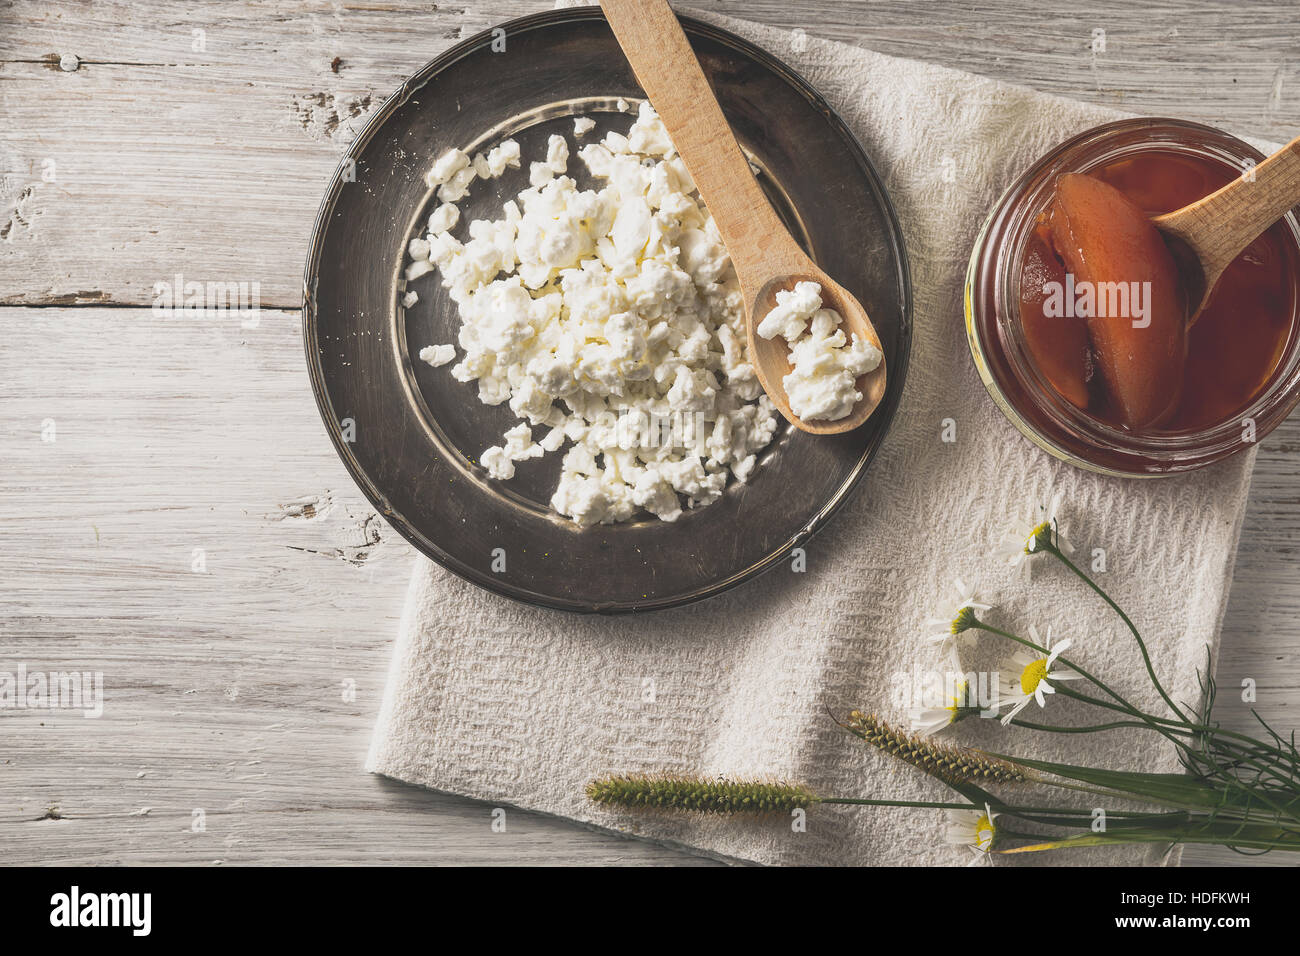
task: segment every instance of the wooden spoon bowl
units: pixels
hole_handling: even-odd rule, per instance
[[[833,309],[843,317],[841,327],[851,342],[855,333],[883,352],[881,361],[877,368],[857,378],[856,389],[862,396],[847,418],[831,421],[798,419],[790,408],[782,380],[792,369],[789,359],[789,348],[783,338],[765,339],[755,333],[757,320],[747,320],[747,335],[750,356],[764,390],[784,417],[805,432],[820,435],[838,434],[857,428],[867,420],[886,395],[887,376],[882,343],[864,308],[853,296],[808,260],[810,268],[771,278],[762,284],[753,300],[747,300],[747,314],[752,317],[763,317],[776,306],[776,292],[791,289],[800,281],[819,283],[824,307]]]

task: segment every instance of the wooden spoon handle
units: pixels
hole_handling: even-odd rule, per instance
[[[679,22],[666,0],[601,0],[602,8],[639,81],[660,116],[715,221],[744,288],[752,291],[770,276],[796,263],[801,254],[755,179]]]
[[[1253,177],[1242,176],[1194,204],[1152,220],[1158,227],[1181,238],[1197,252],[1209,280],[1213,281],[1250,243],[1300,202],[1300,137],[1261,162],[1254,170]]]

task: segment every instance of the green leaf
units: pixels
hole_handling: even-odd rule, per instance
[[[1098,769],[991,753],[991,756],[1062,777],[1149,799],[1155,802],[1190,809],[1217,810],[1229,807],[1258,807],[1258,804],[1236,798],[1223,789],[1215,787],[1202,780],[1180,773],[1159,774]]]

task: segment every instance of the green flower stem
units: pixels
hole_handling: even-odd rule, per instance
[[[1282,804],[1269,797],[1267,789],[1249,785],[1239,780],[1234,776],[1220,769],[1216,763],[1214,767],[1216,777],[1221,777],[1226,787],[1246,795],[1247,804],[1244,810],[1246,818],[1250,818],[1251,812],[1255,808],[1251,806],[1251,801],[1258,801],[1265,804],[1275,812],[1275,821],[1287,815],[1300,822],[1300,816],[1294,808],[1297,801],[1293,792],[1289,803]]]
[[[1091,810],[1013,806],[990,803],[999,812],[1035,823],[1054,826],[1081,828],[1090,831],[1096,822]],[[1131,828],[1151,824],[1166,824],[1171,825],[1188,822],[1194,817],[1190,811],[1177,808],[1165,811],[1134,811],[1106,810],[1106,817],[1118,827]]]
[[[1217,740],[1213,734],[1192,733],[1192,737],[1202,737],[1208,742],[1208,749],[1203,752],[1196,752],[1191,762],[1199,766],[1204,765],[1209,774],[1241,784],[1233,772],[1246,766],[1256,770],[1254,785],[1258,786],[1267,775],[1282,789],[1292,796],[1294,802],[1300,799],[1296,792],[1297,784],[1294,767],[1290,775],[1277,768],[1275,758],[1265,754],[1256,754],[1242,748],[1238,745]],[[1225,765],[1215,759],[1215,754],[1230,761]]]
[[[1179,741],[1155,723],[1153,718],[1133,705],[1093,674],[1064,657],[1057,657],[1061,662],[1112,697],[1120,706],[1113,705],[1096,698],[1071,692],[1070,696],[1078,695],[1080,699],[1106,708],[1123,712],[1144,722],[1153,730],[1160,733],[1177,746],[1186,748],[1186,745]],[[972,629],[979,629],[1014,641],[1045,655],[1050,654],[1050,650],[1010,632],[994,627],[976,619],[971,625]],[[1061,682],[1052,685],[1062,691]]]
[[[1280,806],[1258,790],[1250,788],[1230,779],[1220,788],[1207,779],[1179,773],[1160,774],[1105,770],[996,754],[987,756],[1017,763],[1022,766],[1081,783],[1064,783],[1059,780],[1044,780],[1054,786],[1097,794],[1112,799],[1135,799],[1155,805],[1206,812],[1246,823],[1259,819],[1260,802],[1267,803],[1276,813],[1270,822],[1280,825],[1285,817],[1300,821],[1295,812]],[[1296,802],[1292,793],[1292,805]]]
[[[1288,760],[1295,761],[1294,755],[1284,749],[1270,745],[1258,739],[1242,733],[1230,731],[1211,725],[1192,723],[1180,724],[1194,734],[1212,739],[1218,744],[1221,739],[1241,742],[1232,745],[1248,754],[1252,751],[1259,756],[1269,755],[1281,757]],[[1165,718],[1156,718],[1160,723],[1176,724],[1181,723]],[[1247,748],[1242,748],[1239,744],[1246,744]]]
[[[1173,719],[1145,715],[1149,721],[1120,721],[1074,728],[1055,725],[1042,725],[1016,719],[1011,724],[1032,729],[1063,733],[1093,732],[1124,727],[1155,730],[1165,736],[1175,734],[1193,738],[1202,737],[1211,740],[1227,756],[1232,756],[1235,763],[1245,763],[1268,775],[1283,786],[1294,787],[1296,783],[1294,777],[1283,775],[1269,763],[1260,764],[1255,758],[1264,758],[1272,756],[1289,757],[1284,751],[1249,736],[1225,731],[1204,724],[1189,724]],[[1054,686],[1062,695],[1104,708],[1128,714],[1133,713],[1118,706],[1071,689],[1058,682]],[[1219,742],[1218,737],[1229,737],[1241,740],[1249,746],[1244,748],[1235,744],[1229,745]],[[1183,750],[1203,760],[1209,760],[1187,744],[1183,744]]]
[[[822,804],[887,807],[925,808],[962,811],[983,809],[975,804],[934,801],[910,801],[858,798],[821,797],[815,801]],[[1029,815],[1051,817],[1084,817],[1083,826],[1091,823],[1091,815],[1077,809],[1065,809],[1057,807],[1045,807],[1004,804],[990,801],[990,805],[997,808],[998,812],[1030,819]],[[1108,817],[1123,819],[1152,819],[1167,817],[1171,814],[1134,811],[1107,812]],[[1185,813],[1175,815],[1186,818]]]
[[[1093,675],[1064,657],[1058,659],[1104,691],[1120,704],[1128,708],[1124,712],[1139,717],[1148,729],[1159,730],[1153,723],[1165,726],[1174,732],[1189,732],[1215,738],[1229,738],[1243,743],[1263,754],[1271,754],[1291,759],[1300,755],[1265,743],[1248,735],[1193,722],[1174,704],[1156,677],[1145,642],[1131,620],[1106,592],[1062,553],[1053,542],[1042,541],[1043,549],[1053,554],[1105,601],[1121,618],[1136,640],[1152,683],[1165,701],[1177,715],[1178,719],[1155,716],[1141,711]],[[1027,640],[977,621],[972,626],[1019,642],[1041,653],[1049,653],[1048,649],[1040,647]],[[1078,695],[1078,699],[1104,706],[1094,698]],[[1295,781],[1280,777],[1273,771],[1274,779],[1294,785]],[[1058,682],[1057,689],[1064,690]],[[1190,753],[1190,748],[1180,745]]]
[[[1123,621],[1133,636],[1138,646],[1151,682],[1170,709],[1186,723],[1188,718],[1167,693],[1156,674],[1146,645],[1138,630],[1129,617],[1108,594],[1087,575],[1063,554],[1055,542],[1045,543],[1045,550],[1057,557],[1060,561],[1106,602]]]
[[[995,831],[994,844],[998,844],[1008,839],[1030,841],[1040,841],[1053,839],[1041,834],[1026,833],[1012,829],[1004,824],[998,824]],[[989,852],[1005,853],[1005,850],[998,850],[990,848]]]
[[[878,799],[854,798],[831,798],[824,797],[816,799],[818,803],[825,804],[889,807],[903,807],[926,808],[963,811],[981,809],[973,804],[929,801],[898,801]]]
[[[1207,745],[1203,751],[1188,749],[1188,768],[1201,767],[1195,773],[1205,780],[1216,779],[1222,781],[1225,790],[1243,794],[1248,802],[1245,811],[1249,817],[1252,802],[1264,803],[1275,812],[1278,818],[1285,816],[1300,820],[1295,776],[1279,772],[1275,760],[1258,758],[1234,744],[1227,744],[1217,739],[1212,731],[1207,734],[1191,734],[1205,739]],[[1281,804],[1271,797],[1274,788],[1261,786],[1265,774],[1277,782],[1289,800]],[[1235,771],[1244,764],[1256,770],[1255,781],[1248,783],[1240,779]],[[1232,758],[1230,763],[1225,767],[1215,755]],[[1251,741],[1257,748],[1262,742]]]
[[[1241,733],[1224,730],[1218,727],[1199,723],[1192,723],[1173,718],[1165,718],[1147,714],[1150,721],[1165,727],[1172,732],[1185,733],[1189,735],[1232,739],[1250,746],[1243,751],[1248,754],[1252,750],[1258,755],[1276,755],[1290,758],[1290,754],[1283,750]],[[1066,695],[1115,710],[1121,709],[1079,693],[1071,691],[1058,683],[1056,689]]]
[[[1062,681],[1053,684],[1056,690],[1066,696],[1135,718],[1147,729],[1155,731],[1178,748],[1192,761],[1205,760],[1204,756],[1178,735],[1196,736],[1185,719],[1178,721],[1168,718],[1158,718],[1139,709],[1085,669],[1060,656],[1061,663],[1100,688],[1114,699],[1114,703],[1069,689]],[[1225,799],[1228,791],[1236,792],[1246,797],[1247,803],[1244,813],[1249,817],[1251,800],[1267,804],[1278,816],[1294,816],[1288,805],[1280,804],[1255,788],[1248,787],[1214,763],[1214,777],[1223,782]],[[1049,654],[1050,650],[1008,631],[993,627],[975,619],[970,627],[989,632],[1021,644],[1043,654]],[[1278,780],[1282,779],[1276,773],[1252,758],[1241,755],[1243,759],[1262,773],[1269,771]],[[1159,805],[1178,807],[1186,804],[1164,802]],[[1261,742],[1247,738],[1254,746],[1265,746]],[[1144,799],[1151,800],[1149,796],[1137,791]],[[1086,578],[1076,567],[1075,572]]]
[[[1205,760],[1204,756],[1176,735],[1192,737],[1218,734],[1218,729],[1204,725],[1189,724],[1184,721],[1150,715],[1133,706],[1088,672],[1064,657],[1059,657],[1062,663],[1099,686],[1120,703],[1112,703],[1069,689],[1062,681],[1053,684],[1056,690],[1066,696],[1106,709],[1138,718],[1138,722],[1119,722],[1087,728],[1088,732],[1118,726],[1128,725],[1155,731],[1182,750],[1190,761]],[[977,622],[971,628],[982,629],[1022,644],[1040,653],[1048,654],[1049,650],[1009,632]],[[1280,783],[1293,785],[1294,781],[1280,775],[1268,765],[1261,766],[1249,753],[1238,749],[1235,754],[1239,759],[1249,763],[1262,773],[1267,772]],[[1256,749],[1287,757],[1286,753],[1247,736],[1235,735]],[[1231,788],[1250,792],[1237,781],[1228,779],[1227,775],[1220,770],[1214,775],[1224,780]],[[1279,813],[1286,812],[1276,802],[1260,797]],[[1078,730],[1056,727],[1055,732],[1083,732]],[[1045,724],[1039,729],[1049,729]]]
[[[1040,724],[1014,719],[1012,725],[1034,730],[1061,733],[1075,733],[1096,732],[1113,729],[1126,728],[1151,729],[1149,725],[1138,721],[1118,721],[1105,724],[1076,727],[1068,727]],[[1135,795],[1146,801],[1156,805],[1174,808],[1183,807],[1180,803],[1155,800],[1139,789],[1129,791],[1115,790],[1106,790],[1078,784],[1072,784],[1057,780],[1043,781],[1054,787],[1112,798],[1134,799]],[[1244,812],[1249,816],[1249,808]]]
[[[1205,810],[1207,800],[1187,801],[1152,796],[1148,790],[1142,788],[1142,781],[1135,781],[1126,788],[1104,788],[1063,780],[1043,780],[1045,784],[1057,788],[1096,796],[1111,800],[1121,800],[1134,801],[1165,808],[1174,813],[1186,814],[1194,811]],[[1229,806],[1220,806],[1214,811],[1216,815],[1243,822],[1249,822],[1252,811],[1250,807],[1240,808]],[[1205,793],[1223,793],[1208,787],[1204,787]],[[1108,812],[1108,816],[1116,816],[1118,812]],[[1152,814],[1152,816],[1162,816],[1166,814]]]
[[[1189,743],[1178,738],[1178,734],[1195,736],[1203,725],[1191,725],[1185,719],[1177,720],[1150,715],[1136,707],[1085,669],[1064,657],[1058,657],[1062,663],[1109,694],[1118,703],[1113,703],[1069,689],[1062,681],[1053,683],[1054,688],[1065,696],[1137,718],[1140,726],[1158,733],[1182,751],[1191,762],[1203,758]],[[1014,641],[1043,654],[1049,654],[1050,650],[1012,633],[986,624],[975,619],[971,626]],[[1248,794],[1250,790],[1221,771],[1214,774],[1232,788]],[[1245,755],[1240,756],[1261,772],[1267,771],[1280,782],[1287,782],[1274,771]],[[1255,739],[1239,735],[1253,746],[1270,749],[1279,754],[1283,753]],[[1288,812],[1275,802],[1259,794],[1260,799],[1279,813]],[[1218,729],[1205,727],[1206,732],[1213,733]]]
[[[1237,735],[1252,745],[1252,749],[1244,749],[1234,744],[1229,750],[1225,744],[1225,755],[1237,754],[1233,764],[1248,763],[1266,772],[1282,786],[1294,786],[1296,782],[1293,777],[1285,776],[1267,763],[1261,769],[1257,762],[1252,762],[1253,757],[1274,754],[1286,756],[1283,752],[1244,735]],[[1117,721],[1101,724],[1070,727],[1066,726],[1042,724],[1016,718],[1011,721],[1011,725],[1039,731],[1070,734],[1098,732],[1122,728],[1153,729],[1148,723],[1137,721]],[[1169,723],[1174,725],[1166,728],[1172,733],[1190,736],[1216,736],[1216,728],[1199,725],[1183,725],[1168,719],[1152,718],[1161,723]],[[1097,703],[1091,698],[1057,685],[1057,689],[1065,695],[1090,702]]]
[[[1060,682],[1054,682],[1053,686],[1057,692],[1066,697],[1078,700],[1108,710],[1133,716],[1141,715],[1145,719],[1141,722],[1150,729],[1161,731],[1174,731],[1173,727],[1166,726],[1170,721],[1146,713],[1130,705],[1124,705],[1110,702],[1076,691]],[[1179,729],[1186,729],[1179,726]]]
[[[1015,718],[1009,723],[1013,726],[1039,731],[1070,734],[1098,732],[1123,728],[1131,728],[1150,729],[1148,724],[1138,721],[1116,721],[1108,723],[1070,727],[1066,726],[1042,724],[1023,720],[1019,718]]]
[[[996,851],[1003,854],[1011,854],[1090,846],[1143,843],[1193,843],[1222,845],[1236,848],[1295,851],[1300,851],[1300,834],[1259,825],[1244,827],[1218,824],[1214,821],[1199,821],[1190,825],[1165,828],[1131,828],[1050,840],[1042,843]]]
[[[1165,807],[1172,811],[1185,811],[1202,808],[1200,804],[1189,806],[1188,804],[1166,799],[1160,799],[1150,796],[1148,792],[1140,789],[1127,789],[1101,787],[1059,779],[1041,779],[1041,783],[1059,789],[1082,793],[1117,801],[1124,800],[1145,802],[1155,806]]]
[[[970,629],[983,630],[1001,637],[1011,640],[1046,656],[1050,654],[1050,649],[1039,645],[1014,633],[997,628],[975,619]],[[1124,705],[1137,714],[1142,714],[1116,692],[1094,675],[1072,662],[1062,657],[1057,657],[1060,662],[1107,693],[1118,702]]]

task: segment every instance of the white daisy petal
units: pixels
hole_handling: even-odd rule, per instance
[[[1067,526],[1059,520],[1062,509],[1061,497],[1059,493],[1053,497],[1048,505],[1038,507],[1032,520],[1020,526],[1024,530],[1007,532],[994,548],[994,554],[1014,567],[1022,566],[1027,558],[1044,550],[1039,546],[1039,532],[1045,528],[1058,548],[1063,552],[1072,553],[1075,549],[1066,537]]]
[[[986,862],[995,840],[997,827],[996,821],[998,814],[993,813],[986,803],[982,811],[975,808],[967,810],[950,810],[945,813],[946,823],[943,832],[943,841],[950,845],[965,847],[977,855],[968,865],[976,865]]]
[[[1022,699],[1018,700],[1010,711],[1002,717],[1000,722],[1005,726],[1010,724],[1013,719],[1024,709],[1033,698],[1026,694]]]
[[[1053,669],[1061,653],[1073,645],[1071,639],[1062,640],[1054,646],[1051,627],[1047,628],[1045,637],[1040,638],[1036,628],[1032,624],[1028,630],[1030,642],[1042,650],[1035,652],[1023,647],[1007,659],[999,673],[999,706],[1008,705],[1012,709],[1001,718],[1003,725],[1009,724],[1032,699],[1041,708],[1045,708],[1047,696],[1058,693],[1054,683],[1060,680],[1076,679],[1081,676],[1069,668]]]
[[[1066,639],[1055,646],[1051,648],[1051,652],[1048,658],[1048,669],[1055,662],[1059,655],[1072,646],[1072,639]],[[1049,642],[1050,640],[1050,628],[1049,630]]]
[[[976,611],[982,612],[992,610],[994,605],[982,599],[973,588],[968,587],[961,579],[954,579],[943,602],[933,616],[926,620],[927,640],[936,643],[945,643],[971,627],[971,619]]]

